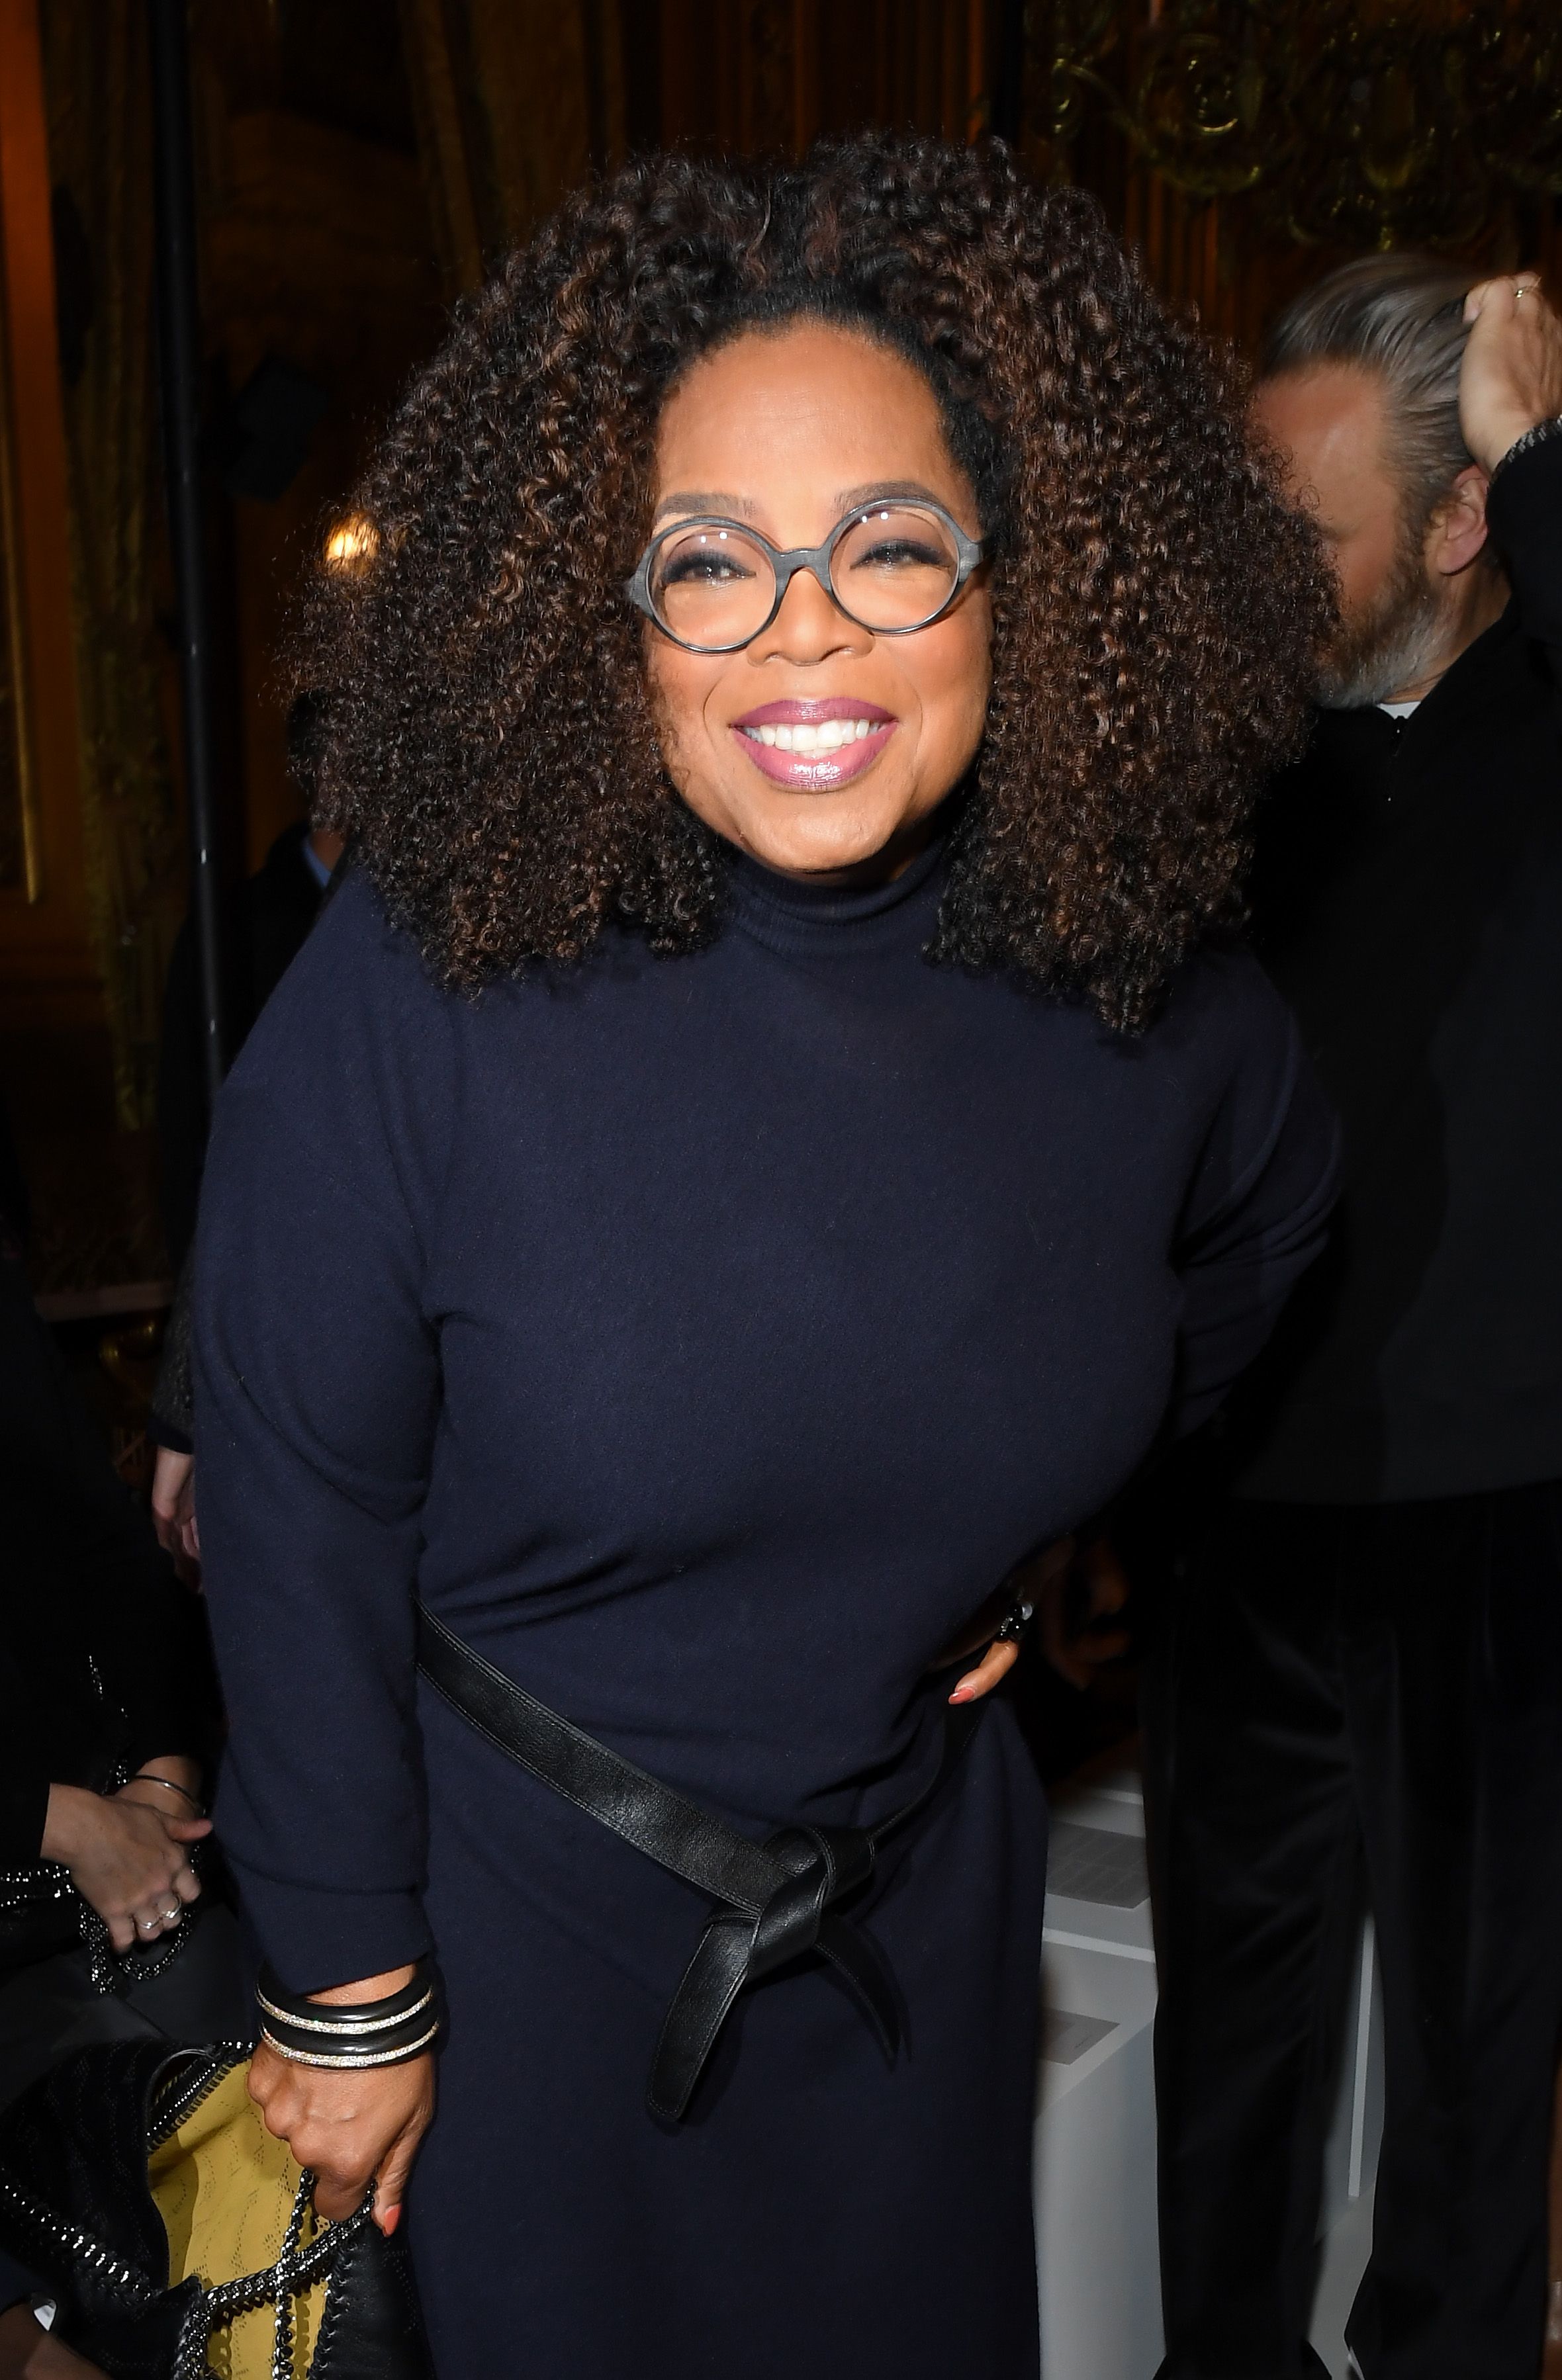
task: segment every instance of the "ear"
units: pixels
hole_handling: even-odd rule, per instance
[[[1486,513],[1488,476],[1475,464],[1462,469],[1449,492],[1434,516],[1427,533],[1425,555],[1430,569],[1440,576],[1456,576],[1469,567],[1483,551],[1488,534]]]

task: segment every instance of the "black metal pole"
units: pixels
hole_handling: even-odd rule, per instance
[[[210,1105],[214,1104],[226,1068],[215,754],[213,715],[211,612],[200,460],[201,355],[197,291],[197,240],[186,0],[148,0],[154,122],[158,317],[162,411],[171,541],[178,607],[181,695],[190,865],[190,915],[195,937],[202,1033],[203,1070]]]
[[[1017,144],[1021,134],[1025,47],[1025,0],[998,0],[993,98],[990,112],[991,129],[1011,145]]]

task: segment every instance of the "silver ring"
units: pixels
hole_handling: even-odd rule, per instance
[[[137,1921],[138,1928],[141,1932],[154,1933],[160,1930],[160,1920],[155,1917]]]
[[[1525,284],[1516,284],[1514,289],[1515,303],[1526,297],[1536,293],[1536,285]]]
[[[173,1906],[161,1913],[161,1923],[170,1925],[177,1925],[182,1917],[184,1905],[177,1900]]]

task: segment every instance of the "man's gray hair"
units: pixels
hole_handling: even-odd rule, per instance
[[[1385,386],[1391,423],[1392,458],[1402,480],[1409,524],[1416,533],[1424,528],[1458,477],[1473,460],[1460,433],[1458,395],[1460,368],[1468,334],[1461,304],[1472,276],[1454,265],[1417,253],[1391,253],[1361,259],[1324,277],[1286,308],[1269,333],[1262,356],[1261,374],[1269,377],[1332,364],[1351,365],[1378,374]]]

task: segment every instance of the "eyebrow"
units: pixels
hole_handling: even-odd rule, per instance
[[[670,494],[662,500],[656,507],[653,521],[660,522],[665,516],[673,514],[738,516],[752,518],[756,508],[750,500],[724,492],[682,491]]]
[[[659,524],[666,515],[722,515],[754,519],[758,507],[750,500],[726,492],[680,491],[665,497],[656,507],[653,525]],[[876,480],[837,492],[834,501],[837,518],[876,502],[890,500],[918,501],[944,504],[946,501],[919,480]]]

